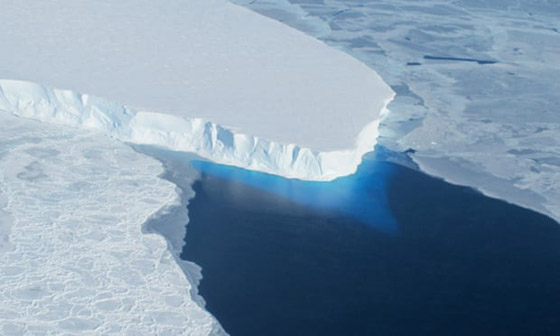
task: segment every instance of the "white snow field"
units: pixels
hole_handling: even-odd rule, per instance
[[[87,126],[104,127],[123,122],[121,106],[107,103],[112,102],[125,105],[132,116],[120,125],[128,134],[115,134],[123,140],[163,145],[179,150],[194,151],[215,161],[301,179],[327,180],[354,172],[364,153],[372,150],[376,142],[378,124],[394,94],[376,72],[356,59],[288,26],[223,0],[57,1],[27,0],[5,0],[0,11],[0,38],[3,48],[0,58],[0,78],[41,83],[37,86],[5,81],[1,84],[5,99],[2,109],[47,121],[79,124],[79,119],[89,119]],[[68,89],[104,98],[103,106],[91,104],[76,93],[53,91],[49,88]],[[59,111],[68,107],[75,116],[70,122]],[[95,114],[102,114],[105,120],[95,120]],[[115,111],[102,110],[108,105],[115,107]],[[192,131],[203,138],[193,139]]]
[[[390,112],[380,126],[379,144],[397,151],[413,150],[411,157],[423,171],[455,183],[471,186],[487,194],[549,215],[560,222],[560,94],[560,2],[544,0],[460,0],[450,1],[428,0],[256,0],[231,0],[291,25],[351,54],[378,71],[398,94],[389,106]]]
[[[0,111],[0,267],[0,335],[194,335],[225,334],[218,323],[203,307],[202,301],[196,294],[196,267],[178,259],[181,246],[170,246],[162,236],[152,233],[145,223],[169,213],[176,213],[175,223],[184,228],[187,218],[183,198],[176,186],[158,177],[163,171],[161,164],[154,159],[136,152],[126,145],[99,132],[86,131],[19,118]],[[185,237],[182,231],[176,237]]]

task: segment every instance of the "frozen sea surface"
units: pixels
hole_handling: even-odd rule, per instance
[[[157,219],[172,215],[181,226],[177,233],[181,238],[184,234],[184,223],[187,219],[184,198],[190,195],[186,185],[182,196],[176,186],[158,177],[164,170],[159,162],[136,152],[123,143],[99,133],[46,124],[16,117],[0,112],[0,335],[38,334],[43,335],[177,335],[181,334],[196,335],[223,334],[222,329],[213,317],[202,308],[188,272],[197,268],[176,258],[183,244],[166,240],[144,225],[150,218],[155,225]]]
[[[550,215],[560,221],[560,80],[560,5],[557,1],[535,0],[520,1],[512,0],[411,1],[407,0],[346,1],[338,0],[298,0],[282,1],[260,0],[233,0],[239,3],[297,28],[351,54],[378,71],[398,95],[389,106],[391,112],[380,128],[380,144],[398,151],[413,149],[412,157],[424,171],[457,183],[472,186],[486,193]]]

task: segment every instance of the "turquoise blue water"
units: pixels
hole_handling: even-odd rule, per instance
[[[232,182],[222,188],[235,188],[239,185],[248,186],[290,201],[339,216],[349,217],[360,223],[371,226],[377,230],[388,233],[397,233],[399,229],[388,208],[386,190],[387,192],[387,182],[392,173],[391,169],[386,165],[374,160],[366,160],[355,174],[337,179],[328,183],[296,180],[283,178],[278,176],[256,172],[229,166],[219,165],[205,161],[194,161],[193,166],[207,175],[221,178]]]

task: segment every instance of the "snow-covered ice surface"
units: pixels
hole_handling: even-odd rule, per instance
[[[166,128],[180,119],[201,118],[229,131],[218,135],[219,145],[234,148],[235,154],[210,157],[216,161],[289,176],[310,179],[329,179],[354,172],[363,154],[372,149],[377,137],[377,123],[394,93],[375,71],[352,57],[292,28],[224,0],[102,1],[76,1],[8,0],[2,2],[0,13],[0,39],[3,49],[0,55],[0,78],[30,81],[53,88],[68,89],[93,95],[128,106],[131,110],[152,112],[147,122]],[[238,159],[265,148],[263,158],[252,161]],[[257,164],[267,155],[271,164]]]
[[[19,118],[0,111],[0,335],[34,334],[41,335],[177,335],[182,334],[195,335],[224,334],[217,321],[201,307],[202,300],[196,296],[195,279],[189,279],[189,273],[196,278],[197,268],[178,259],[182,242],[171,241],[170,249],[165,238],[151,231],[166,216],[174,216],[180,226],[178,236],[183,237],[186,218],[184,200],[190,195],[181,195],[176,186],[158,177],[163,171],[162,165],[156,160],[136,152],[127,145],[98,132],[80,130]],[[150,218],[152,227],[144,227]]]
[[[391,112],[381,125],[379,144],[397,151],[414,150],[411,156],[423,171],[442,177],[451,182],[472,186],[487,194],[545,213],[560,221],[560,94],[560,2],[544,0],[464,0],[450,1],[428,0],[379,0],[357,1],[335,0],[232,0],[258,12],[273,17],[319,38],[331,45],[346,51],[378,71],[398,94],[389,107]]]

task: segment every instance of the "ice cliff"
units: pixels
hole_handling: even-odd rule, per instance
[[[356,139],[356,145],[354,149],[329,151],[317,151],[294,144],[287,144],[275,142],[259,137],[236,132],[211,122],[196,118],[184,118],[174,115],[133,110],[125,106],[96,97],[67,90],[52,89],[35,83],[9,80],[0,80],[0,109],[18,116],[75,127],[101,130],[125,142],[157,145],[175,150],[193,152],[203,157],[217,162],[290,177],[311,180],[329,180],[336,177],[353,173],[360,162],[363,154],[371,150],[376,143],[377,131],[380,119],[375,119],[365,126]]]

